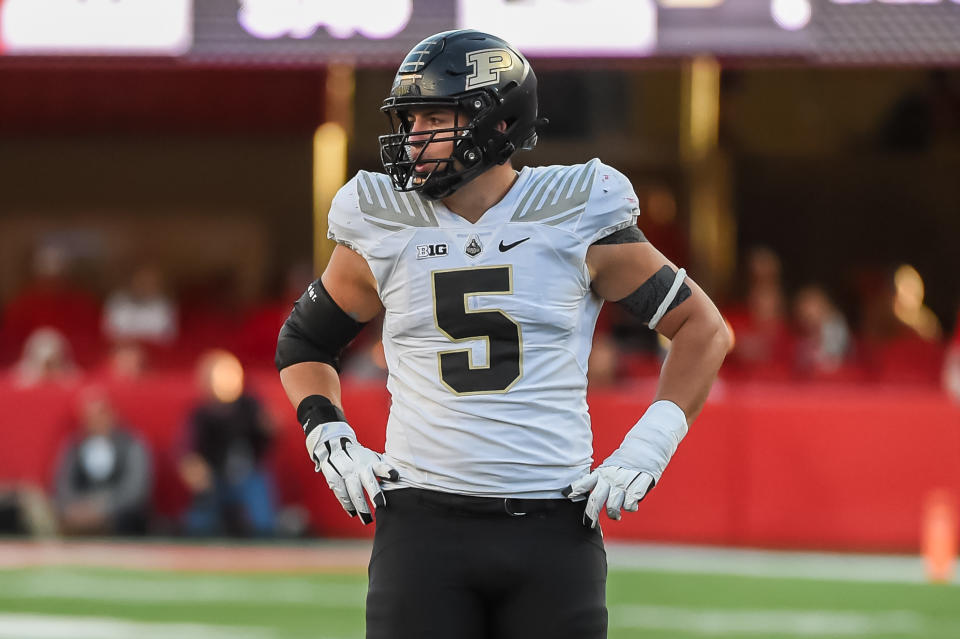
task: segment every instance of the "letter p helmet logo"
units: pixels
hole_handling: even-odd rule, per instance
[[[467,76],[465,90],[499,83],[500,73],[513,68],[514,60],[510,52],[504,49],[486,49],[467,53],[465,62],[473,68],[472,72]]]

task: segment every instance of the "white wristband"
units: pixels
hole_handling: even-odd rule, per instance
[[[617,466],[646,472],[653,476],[655,483],[659,481],[668,463],[688,430],[686,417],[682,409],[676,404],[668,400],[661,400],[653,403],[626,436],[620,447],[603,462],[602,466]]]
[[[320,467],[323,460],[326,456],[326,450],[324,446],[318,455],[317,448],[332,439],[346,437],[355,443],[357,441],[355,433],[351,427],[345,422],[327,422],[321,427],[314,428],[306,437],[306,445],[310,458],[315,461],[315,471],[320,471]]]

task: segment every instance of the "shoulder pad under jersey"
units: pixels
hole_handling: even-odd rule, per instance
[[[510,222],[534,222],[554,226],[575,227],[577,219],[584,212],[596,168],[591,163],[574,165],[556,165],[529,169],[532,173],[523,193],[518,200]]]
[[[383,174],[360,171],[338,191],[332,203],[328,218],[328,237],[355,250],[363,255],[367,255],[370,247],[386,234],[414,227],[434,227],[438,226],[433,204],[414,193],[403,193],[394,191],[389,177]]]
[[[525,194],[520,198],[511,222],[538,222],[567,229],[581,237],[584,242],[589,244],[615,231],[635,223],[639,212],[637,198],[628,179],[619,172],[595,158],[584,164],[536,168]]]
[[[628,178],[615,169],[595,159],[588,164],[593,164],[596,168],[585,213],[579,220],[577,232],[587,244],[592,244],[598,240],[616,231],[636,224],[640,212],[638,199]]]

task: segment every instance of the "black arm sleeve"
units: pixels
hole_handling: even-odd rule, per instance
[[[616,303],[645,323],[649,323],[670,291],[678,272],[665,264],[661,269],[647,280],[633,292]],[[691,289],[683,282],[665,311],[668,312],[674,309],[691,296]]]
[[[275,364],[278,371],[296,363],[307,362],[322,362],[332,365],[339,373],[340,367],[340,353],[356,336],[365,324],[356,321],[343,311],[330,296],[319,278],[311,284],[297,302],[281,329],[279,334],[275,358]]]

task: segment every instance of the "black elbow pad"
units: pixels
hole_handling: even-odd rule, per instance
[[[300,297],[280,330],[275,357],[275,364],[278,371],[296,363],[307,362],[321,362],[329,364],[340,371],[340,353],[356,336],[365,324],[356,321],[340,308],[325,289],[319,278],[309,285],[304,294]]]

